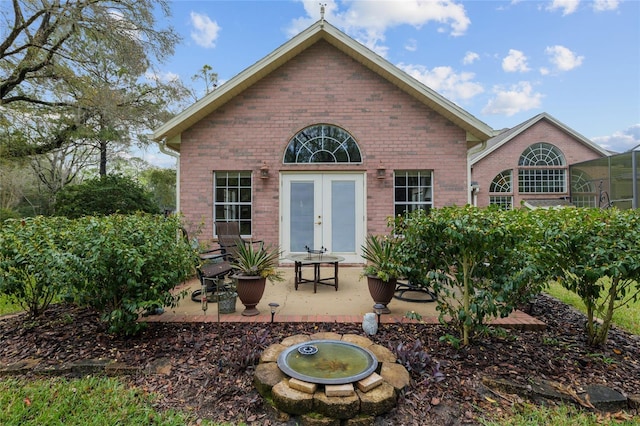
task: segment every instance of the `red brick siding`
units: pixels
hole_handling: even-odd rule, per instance
[[[491,183],[497,174],[508,169],[513,169],[512,185],[514,192],[514,207],[519,207],[522,199],[542,199],[559,198],[570,195],[568,193],[536,194],[518,194],[518,161],[523,151],[533,143],[543,142],[552,144],[558,148],[564,156],[567,165],[575,163],[602,157],[600,153],[591,149],[572,136],[545,119],[542,119],[495,151],[474,165],[472,171],[472,180],[478,182],[480,186],[477,199],[477,206],[484,207],[489,205],[489,190]],[[567,192],[571,183],[567,181]]]
[[[386,217],[393,214],[393,169],[434,169],[434,200],[436,206],[467,203],[466,149],[465,132],[432,110],[322,40],[279,68],[182,134],[181,157],[181,209],[187,220],[196,225],[202,223],[202,238],[213,235],[212,220],[213,203],[212,170],[253,170],[253,237],[278,244],[279,232],[279,170],[367,171],[367,232],[381,233],[386,231]],[[354,137],[362,151],[363,163],[352,165],[284,165],[282,161],[284,151],[290,139],[301,129],[317,123],[328,123],[342,127]],[[268,164],[271,177],[267,180],[259,179],[259,170],[264,160]],[[378,180],[375,175],[381,159],[387,171],[387,180]]]

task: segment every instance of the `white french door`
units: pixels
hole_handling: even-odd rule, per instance
[[[343,256],[347,263],[361,263],[361,246],[364,242],[365,224],[365,200],[364,175],[360,173],[329,173],[315,174],[292,173],[282,174],[281,179],[281,246],[285,254],[306,252],[306,246],[315,251],[325,247],[328,253]]]

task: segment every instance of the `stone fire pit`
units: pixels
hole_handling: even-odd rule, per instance
[[[301,416],[303,424],[316,424],[329,425],[352,424],[364,425],[373,424],[375,417],[389,411],[395,407],[397,400],[397,392],[409,384],[410,376],[406,369],[396,362],[396,356],[385,347],[375,344],[368,338],[354,334],[341,334],[328,332],[309,335],[296,335],[285,338],[282,342],[269,346],[263,353],[254,375],[254,384],[261,395],[266,398],[271,398],[276,409],[283,413]],[[360,346],[374,354],[378,362],[377,370],[370,375],[353,383],[339,384],[321,384],[304,381],[287,376],[277,365],[278,356],[289,347],[311,341],[318,340],[339,340]]]

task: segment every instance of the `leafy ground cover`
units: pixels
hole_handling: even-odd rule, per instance
[[[545,419],[570,419],[579,425],[607,419],[600,416],[577,417],[578,408],[558,408],[560,414],[554,414],[553,403],[549,412],[507,395],[488,394],[482,384],[483,376],[525,383],[536,377],[555,381],[573,390],[588,384],[604,384],[626,394],[637,393],[640,386],[640,337],[613,327],[607,347],[598,350],[585,346],[584,315],[553,298],[541,294],[532,304],[530,313],[549,325],[544,332],[511,331],[487,336],[468,347],[457,349],[438,339],[448,331],[441,326],[414,324],[386,325],[372,340],[395,351],[401,342],[406,346],[419,340],[430,361],[425,368],[414,370],[411,384],[400,396],[397,407],[378,421],[378,425],[449,424],[486,424],[492,419],[499,424],[518,419],[517,415],[534,415],[544,423],[555,423]],[[362,334],[360,324],[319,323],[315,324],[224,324],[219,335],[217,324],[153,324],[138,337],[116,338],[106,333],[106,328],[100,325],[95,312],[57,304],[48,311],[45,320],[26,329],[20,316],[0,320],[0,365],[28,358],[40,358],[44,365],[57,365],[76,360],[100,358],[113,359],[134,366],[146,367],[168,359],[168,367],[160,374],[139,374],[121,379],[127,388],[155,395],[151,405],[160,412],[170,409],[182,410],[192,419],[209,419],[216,422],[281,425],[294,425],[293,421],[279,421],[267,403],[255,390],[252,383],[253,369],[263,348],[292,334],[330,331]],[[629,411],[617,416],[629,425],[638,421],[637,412]],[[434,367],[445,376],[443,381],[435,382],[432,375]]]

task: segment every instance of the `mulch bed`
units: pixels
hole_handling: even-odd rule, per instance
[[[109,336],[93,311],[58,304],[47,311],[44,319],[26,325],[24,315],[0,319],[0,366],[25,359],[38,358],[46,365],[55,366],[79,360],[105,358],[145,368],[169,359],[170,363],[160,374],[135,374],[124,379],[144,390],[162,395],[157,403],[159,409],[172,408],[193,412],[196,417],[222,422],[281,425],[294,424],[294,420],[282,421],[252,386],[253,371],[263,349],[287,336],[301,333],[310,334],[322,331],[363,334],[360,324],[315,323],[235,324],[193,324],[153,323],[139,336],[131,338]],[[534,378],[550,379],[574,390],[590,384],[603,384],[624,394],[640,394],[640,338],[613,327],[606,348],[597,349],[586,347],[584,335],[585,316],[551,297],[540,295],[530,307],[529,314],[545,322],[548,328],[543,332],[509,331],[484,338],[465,348],[457,349],[438,339],[448,331],[438,325],[405,324],[385,325],[371,340],[395,352],[399,344],[410,345],[419,340],[431,359],[426,374],[412,373],[412,385],[404,390],[395,409],[375,422],[380,425],[475,424],[484,411],[508,410],[514,399],[486,393],[481,378],[506,379],[524,384]],[[431,373],[436,367],[444,379],[437,382]]]

